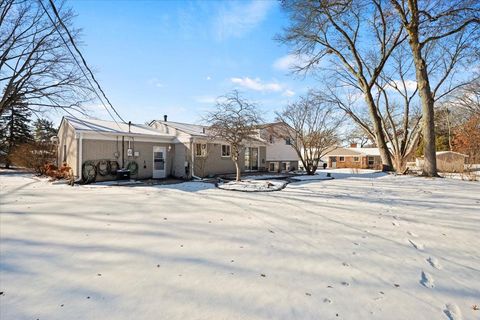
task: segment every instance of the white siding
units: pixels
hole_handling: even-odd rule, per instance
[[[287,145],[284,139],[279,137],[275,137],[273,143],[267,143],[266,150],[266,161],[298,161],[299,159],[294,149],[291,145]]]

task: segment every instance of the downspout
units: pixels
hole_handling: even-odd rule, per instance
[[[194,178],[198,180],[199,180],[203,179],[199,177],[194,174],[195,158],[194,141],[192,137],[191,140],[191,153],[192,159],[191,164],[192,162],[191,170],[191,174],[192,178]]]
[[[124,136],[122,136],[122,169],[124,169]]]
[[[81,180],[82,176],[82,172],[83,156],[83,135],[81,131],[79,134],[79,171],[76,172],[79,172],[79,177]]]

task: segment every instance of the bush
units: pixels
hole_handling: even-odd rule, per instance
[[[46,174],[47,170],[53,170],[52,166],[47,166],[45,165],[51,163],[55,161],[56,157],[56,149],[54,145],[50,143],[42,142],[34,142],[30,143],[23,144],[15,148],[12,153],[10,158],[12,163],[13,164],[19,167],[30,169],[37,173],[42,175]]]

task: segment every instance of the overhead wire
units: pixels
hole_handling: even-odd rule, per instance
[[[120,126],[115,118],[106,105],[102,98],[99,94],[95,88],[93,84],[78,60],[76,56],[71,49],[63,35],[58,29],[57,25],[44,5],[42,0],[38,0],[38,1],[46,14],[65,45],[67,49],[71,55],[92,89],[100,101],[107,112],[117,125],[120,129]],[[94,76],[92,71],[88,66],[85,59],[76,45],[71,34],[63,22],[52,0],[50,3],[57,19],[60,24],[65,30],[69,37],[70,41],[74,47],[77,52],[80,56],[85,67],[89,72],[91,76],[93,81],[94,81],[111,108],[122,122],[125,123],[127,122],[121,117],[117,111],[113,106],[98,82]]]

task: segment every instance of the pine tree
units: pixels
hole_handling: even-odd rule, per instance
[[[31,113],[25,103],[18,101],[20,102],[10,105],[0,117],[0,161],[4,163],[6,168],[9,168],[11,164],[11,160],[10,158],[15,148],[22,144],[30,142],[34,139],[33,138],[30,126],[31,118]]]
[[[36,141],[41,142],[49,142],[51,138],[57,134],[57,131],[53,124],[53,122],[46,119],[38,118],[34,123],[34,136]]]

